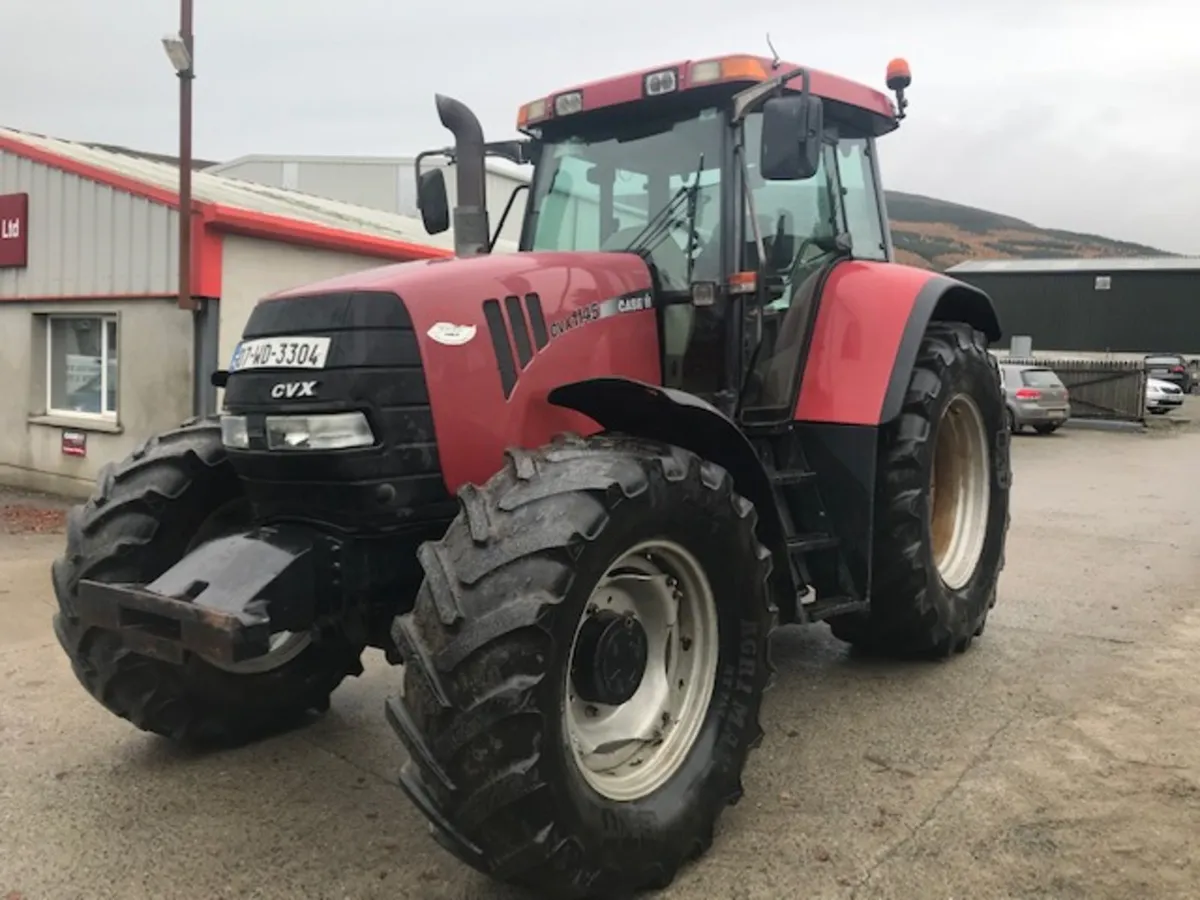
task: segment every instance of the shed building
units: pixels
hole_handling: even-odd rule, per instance
[[[229,178],[298,191],[378,209],[413,218],[419,218],[416,193],[415,156],[394,157],[247,155],[210,167],[205,171]],[[523,189],[513,197],[514,189],[529,185],[532,168],[513,164],[505,160],[490,158],[485,163],[485,186],[490,223],[494,232],[509,201],[513,198],[512,206],[499,233],[500,240],[516,243],[519,239],[527,192]],[[449,202],[453,208],[457,194],[453,167],[437,156],[422,162],[422,170],[439,167],[444,170]]]
[[[1200,354],[1200,257],[1132,258],[968,261],[949,268],[945,273],[982,289],[993,298],[1006,337],[1029,336],[1037,353],[1100,353],[1140,355],[1158,352]]]
[[[87,145],[0,128],[0,384],[0,483],[77,495],[88,492],[102,464],[126,455],[145,439],[199,412],[215,412],[218,397],[208,381],[219,360],[229,360],[253,304],[267,294],[312,281],[394,262],[451,255],[452,233],[429,237],[418,221],[393,213],[197,171],[193,175],[191,291],[199,306],[195,312],[179,308],[177,166]]]

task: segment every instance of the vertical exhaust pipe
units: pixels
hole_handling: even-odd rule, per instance
[[[485,149],[482,128],[475,114],[462,102],[437,93],[434,100],[441,123],[454,135],[457,201],[453,211],[455,254],[464,257],[488,253],[490,230],[486,201]]]

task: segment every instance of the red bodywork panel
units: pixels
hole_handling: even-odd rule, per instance
[[[657,319],[652,305],[595,317],[596,303],[625,295],[651,292],[651,277],[644,260],[633,254],[573,252],[531,252],[404,263],[347,275],[273,295],[279,297],[351,290],[393,291],[403,300],[413,322],[426,378],[441,464],[447,488],[453,493],[465,482],[482,484],[503,466],[503,450],[515,446],[538,446],[564,430],[590,435],[599,429],[596,423],[582,415],[547,403],[548,391],[562,384],[598,376],[620,376],[660,385],[662,381]],[[550,339],[521,370],[511,395],[505,399],[497,358],[483,310],[484,300],[499,300],[503,310],[506,296],[524,297],[533,292],[539,297]],[[428,333],[437,324],[475,327],[474,337],[458,345],[439,344]],[[513,324],[504,312],[512,358],[519,359],[512,338]],[[563,330],[562,323],[573,310],[588,313]]]
[[[852,261],[837,264],[824,285],[794,417],[798,421],[868,425],[878,425],[898,350],[917,295],[936,274],[927,270],[891,263]]]

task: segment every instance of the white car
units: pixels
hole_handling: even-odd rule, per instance
[[[1153,414],[1164,414],[1181,406],[1184,398],[1181,389],[1174,384],[1157,378],[1147,378],[1146,385],[1146,409]]]

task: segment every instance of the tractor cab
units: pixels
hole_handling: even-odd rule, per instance
[[[754,419],[788,418],[795,401],[805,342],[814,322],[814,301],[825,273],[841,259],[890,260],[891,248],[875,153],[875,138],[898,127],[908,69],[900,60],[889,67],[888,82],[900,95],[900,114],[885,95],[833,75],[756,57],[737,56],[683,63],[562,91],[522,106],[517,124],[528,140],[485,145],[474,133],[444,152],[459,163],[459,204],[464,207],[463,175],[468,176],[466,207],[485,208],[474,192],[472,148],[534,165],[520,238],[521,251],[637,253],[650,265],[659,309],[664,384],[701,396],[728,414]],[[449,225],[441,169],[418,174],[423,217],[432,233]],[[439,110],[451,131],[461,116],[444,116],[456,103],[440,97]],[[464,250],[485,250],[492,243],[469,235]]]

